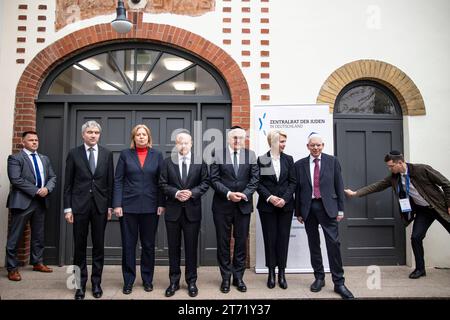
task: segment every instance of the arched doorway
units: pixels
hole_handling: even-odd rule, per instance
[[[46,220],[46,262],[50,264],[70,264],[73,250],[71,227],[66,224],[61,214],[63,208],[61,201],[64,173],[65,157],[69,149],[81,143],[80,128],[85,121],[93,119],[101,123],[103,131],[100,143],[113,151],[115,162],[121,150],[129,147],[129,136],[132,127],[139,123],[146,123],[152,130],[154,147],[160,149],[167,156],[173,148],[172,132],[178,128],[185,128],[194,133],[194,121],[201,121],[201,129],[216,128],[223,132],[231,125],[231,98],[227,84],[218,72],[206,62],[186,52],[159,44],[133,42],[109,44],[82,53],[64,62],[51,71],[42,86],[36,103],[37,109],[36,126],[41,138],[40,151],[49,155],[60,180]],[[199,265],[212,265],[216,263],[216,244],[212,218],[210,214],[211,199],[211,189],[203,200],[204,211],[200,237]],[[120,230],[118,220],[114,219],[108,224],[105,242],[105,263],[120,264],[121,258]],[[161,218],[157,236],[156,251],[157,264],[167,264],[168,258],[164,222]]]
[[[392,149],[403,151],[403,135],[402,110],[396,96],[386,87],[375,81],[361,80],[346,85],[340,92],[336,99],[334,110],[335,152],[341,163],[345,187],[356,189],[379,180],[388,175],[383,159],[385,154]],[[353,199],[345,202],[345,212],[346,218],[340,224],[340,231],[342,256],[344,265],[405,265],[405,229],[397,212],[398,208],[390,189],[366,197]]]

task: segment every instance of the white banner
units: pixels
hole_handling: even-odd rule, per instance
[[[254,106],[253,110],[255,123],[254,147],[255,151],[258,156],[265,153],[270,149],[267,140],[267,133],[271,130],[284,130],[287,134],[287,143],[284,152],[293,156],[294,162],[309,155],[309,152],[306,146],[308,136],[313,132],[320,134],[323,138],[325,143],[323,152],[333,155],[333,118],[328,105],[319,105],[262,105]],[[291,273],[300,272],[312,272],[307,236],[303,224],[300,224],[295,217],[293,217],[289,245],[288,257],[286,271]],[[268,272],[265,263],[264,242],[259,215],[257,212],[256,247],[256,272],[261,273]],[[328,259],[325,245],[325,241],[321,228],[320,230],[322,255],[325,271],[329,271]]]

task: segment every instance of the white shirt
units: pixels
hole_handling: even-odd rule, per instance
[[[409,194],[413,199],[415,204],[422,206],[428,207],[430,205],[429,204],[418,192],[410,179],[409,188]],[[408,167],[407,170],[404,174],[402,172],[401,175],[401,180],[403,187],[406,193],[406,176],[408,173]]]
[[[229,153],[230,151],[231,164],[235,165],[234,164],[234,152],[237,152],[237,162],[238,162],[237,164],[239,165],[239,161],[240,153],[241,149],[235,150],[228,145]]]
[[[178,153],[179,166],[180,176],[181,178],[182,176],[182,168],[183,158],[187,159],[185,160],[187,168],[187,173],[189,173],[189,169],[191,161],[191,152],[188,153],[188,154],[184,156]]]
[[[94,145],[93,147],[92,145],[94,155],[95,163],[95,167],[97,167],[98,153],[98,145]],[[84,144],[85,149],[86,151],[86,155],[89,162],[89,157],[90,153],[89,148],[92,148],[86,144]]]
[[[98,152],[98,145],[94,145],[96,146],[92,146],[94,155],[95,165],[97,168]],[[86,153],[87,160],[89,161],[89,157],[90,153],[89,148],[91,148],[91,147],[84,143],[84,145]],[[70,208],[65,208],[63,213],[72,212],[72,209]]]
[[[315,159],[311,154],[310,156],[310,161],[309,159],[310,165],[310,171],[312,187],[312,194],[311,196],[314,200],[314,170],[315,166],[314,159]],[[320,157],[316,157],[320,160],[318,163],[319,167],[319,171],[320,173],[321,163],[321,155],[318,156]]]
[[[40,173],[41,178],[42,182],[42,187],[46,186],[45,185],[45,173],[42,161],[39,156],[37,152],[35,152],[36,155],[36,159]],[[31,155],[35,153],[30,151],[29,150],[24,148],[23,150],[28,156],[32,164],[34,171],[36,183],[37,186],[37,177],[34,165],[33,156]]]
[[[311,196],[314,200],[314,170],[315,166],[314,159],[315,159],[311,154],[310,157],[310,169],[312,188],[312,194]],[[321,163],[321,155],[318,156],[320,157],[316,157],[319,159],[318,166],[319,164],[319,171],[320,173]],[[338,211],[338,216],[344,216],[344,212],[342,211]]]
[[[276,156],[271,155],[271,159],[272,165],[274,169],[277,181],[279,180],[281,167],[280,160],[280,156],[274,157]],[[268,202],[269,202],[272,196],[271,194],[266,200]]]
[[[278,181],[280,177],[281,166],[280,159],[280,155],[276,156],[271,155],[271,159],[272,163],[275,173],[277,180]]]
[[[228,144],[228,149],[230,153],[231,163],[233,166],[234,164],[234,152],[238,153],[237,154],[237,163],[239,166],[239,161],[240,153],[241,149],[235,150],[229,145]],[[229,197],[229,196],[231,192],[232,191],[228,191],[227,194],[227,199],[230,200]],[[247,201],[249,200],[244,200]]]

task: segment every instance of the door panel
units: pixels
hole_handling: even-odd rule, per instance
[[[212,188],[210,188],[202,199],[202,206],[203,210],[199,241],[201,250],[200,253],[200,259],[201,265],[217,265],[217,246],[215,228],[212,213],[212,203],[214,192]],[[224,111],[224,107],[222,106],[210,105],[202,107],[202,130],[204,134],[207,129],[215,128],[224,133],[222,144],[225,145],[225,138],[226,129],[231,127],[229,113]],[[208,145],[209,141],[203,141],[203,145],[204,149]]]
[[[61,206],[62,179],[63,173],[62,160],[63,162],[64,112],[63,104],[47,104],[39,106],[37,110],[37,130],[39,137],[39,152],[48,156],[50,159],[52,167],[57,177],[57,182],[54,190],[50,195],[50,206],[47,211],[45,217],[45,242],[44,258],[47,264],[56,265],[60,263],[60,252],[62,249],[62,239],[60,231],[62,226],[65,226],[65,221],[62,217]]]
[[[405,230],[398,212],[398,206],[394,201],[391,188],[384,191],[360,198],[345,199],[345,218],[340,224],[340,236],[342,247],[342,257],[344,265],[405,265]],[[384,155],[394,149],[402,151],[402,120],[373,120],[335,119],[336,153],[341,163],[344,182],[345,186],[354,190],[382,179],[389,174],[384,162]]]

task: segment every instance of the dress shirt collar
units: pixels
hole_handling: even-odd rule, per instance
[[[92,148],[89,146],[85,143],[84,142],[85,151],[88,152],[89,152],[89,148]],[[93,146],[92,147],[94,152],[98,150],[98,146],[97,144]]]
[[[37,150],[36,152],[33,152],[25,148],[23,148],[23,151],[29,156],[33,154],[37,154],[36,155],[38,154]]]
[[[311,155],[310,156],[310,163],[314,163],[314,159],[317,159]],[[316,158],[319,159],[319,164],[321,160],[321,155],[320,155]]]
[[[178,153],[178,158],[179,162],[182,162],[184,157],[188,163],[189,161],[190,163],[191,156],[191,152],[189,152],[189,153],[185,155],[180,155],[182,154]]]

